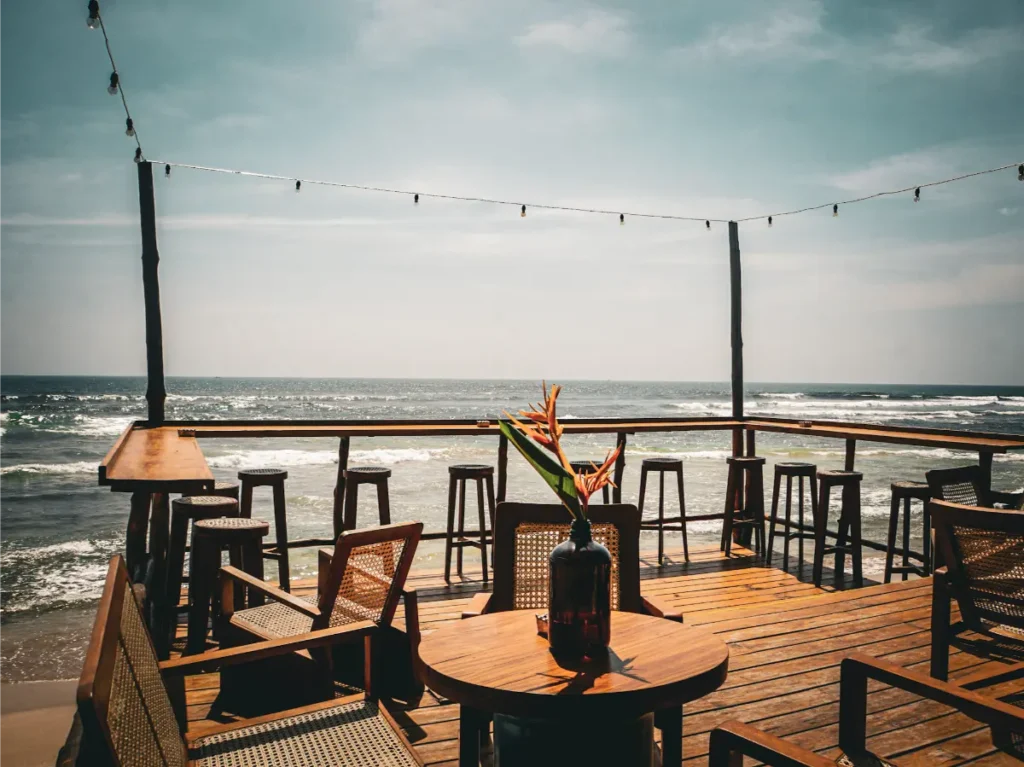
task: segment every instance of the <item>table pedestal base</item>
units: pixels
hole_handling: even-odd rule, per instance
[[[575,765],[587,767],[634,765],[648,767],[653,764],[654,748],[653,732],[654,716],[649,714],[631,721],[599,722],[589,721],[571,723],[494,714],[494,767],[537,767]]]

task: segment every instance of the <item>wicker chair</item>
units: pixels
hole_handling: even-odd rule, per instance
[[[335,627],[303,635],[292,642],[266,642],[159,662],[129,581],[127,569],[121,556],[115,556],[111,562],[77,693],[78,712],[72,734],[58,757],[58,766],[118,765],[122,767],[183,767],[292,766],[312,764],[355,765],[371,764],[410,767],[423,764],[384,707],[367,694],[326,701],[301,709],[219,726],[194,739],[185,734],[184,675],[211,671],[284,652],[315,648],[332,642],[343,630]]]
[[[349,645],[360,640],[369,633],[373,641],[395,643],[391,624],[401,597],[405,603],[406,631],[401,638],[406,644],[408,687],[422,691],[413,681],[412,660],[419,637],[418,609],[415,591],[403,589],[424,526],[418,522],[407,522],[341,533],[333,549],[321,550],[317,603],[289,594],[234,567],[221,567],[222,644],[228,646],[301,635],[308,632],[333,627],[349,626],[351,630]],[[269,600],[265,605],[235,611],[233,599],[236,583],[257,591]],[[336,651],[309,653],[316,665],[312,678],[324,681],[334,678]],[[309,658],[304,654],[296,660],[300,669],[308,664]],[[225,682],[230,686],[236,682],[232,679]],[[354,679],[363,679],[360,671]]]
[[[1015,493],[995,491],[990,488],[980,465],[973,465],[959,468],[933,470],[926,473],[926,478],[932,499],[976,507],[993,508],[997,502],[1011,509],[1020,509],[1024,503],[1024,493]]]
[[[487,613],[519,609],[546,609],[548,605],[549,577],[549,556],[553,548],[569,538],[570,516],[563,506],[556,504],[501,503],[497,506],[494,536],[494,580],[492,593],[477,593],[461,617],[466,618]],[[639,559],[640,514],[635,506],[620,504],[590,506],[589,513],[594,539],[606,547],[612,555],[611,588],[612,609],[653,615],[682,622],[682,614],[640,594]]]
[[[1024,513],[1017,511],[987,509],[933,500],[929,508],[938,546],[947,565],[938,569],[933,579],[931,673],[937,679],[947,679],[949,648],[952,636],[965,630],[971,630],[987,636],[1002,646],[1001,651],[1016,659],[1024,659]],[[950,625],[950,599],[956,599],[960,610],[960,622]]]
[[[1007,733],[1024,732],[1024,711],[1001,701],[975,693],[958,686],[909,671],[888,662],[858,654],[844,659],[841,665],[839,726],[839,744],[842,754],[835,761],[737,721],[730,721],[714,729],[710,736],[709,767],[732,767],[742,765],[744,756],[775,767],[825,767],[863,765],[887,766],[893,763],[866,750],[869,679],[954,708],[971,718],[992,727],[994,745],[1014,753],[1015,745],[1004,738]]]

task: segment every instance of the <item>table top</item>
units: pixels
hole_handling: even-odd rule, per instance
[[[536,634],[536,610],[522,610],[495,613],[458,621],[423,636],[419,649],[420,669],[427,687],[457,702],[486,712],[545,718],[598,717],[634,717],[701,698],[718,688],[726,680],[729,652],[724,642],[705,631],[661,618],[626,612],[612,612],[609,659],[600,661],[558,662],[550,651],[548,640]]]

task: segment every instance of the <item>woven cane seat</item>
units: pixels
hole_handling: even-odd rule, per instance
[[[727,459],[727,463],[731,465],[735,464],[744,467],[759,465],[764,465],[766,461],[765,457],[755,456],[729,456]]]
[[[385,480],[391,476],[391,469],[383,466],[363,466],[348,468],[345,472],[345,479],[357,482],[377,482]]]
[[[239,483],[228,481],[216,481],[213,490],[207,494],[211,495],[220,496],[233,498],[237,501],[239,494]]]
[[[262,606],[238,611],[231,616],[231,623],[260,636],[273,637],[284,637],[300,635],[311,631],[313,619],[309,616],[278,602],[270,602]],[[313,605],[311,600],[303,599]]]
[[[183,497],[172,501],[172,512],[177,515],[183,514],[192,519],[203,519],[224,516],[237,516],[238,502],[232,498],[212,495],[200,495]]]
[[[807,477],[814,476],[816,469],[815,464],[804,462],[780,462],[775,464],[775,474],[783,476],[805,476]]]
[[[860,483],[864,475],[860,472],[841,470],[822,470],[817,472],[817,478],[826,481],[833,485],[840,485]]]
[[[891,490],[894,496],[901,498],[911,498],[926,501],[930,499],[930,490],[928,484],[914,481],[896,481],[891,484]]]
[[[288,478],[288,473],[285,469],[270,467],[272,468],[257,468],[240,470],[237,476],[239,480],[246,484],[253,486],[260,486],[271,485],[282,482]]]
[[[546,609],[548,605],[550,572],[549,563],[551,552],[556,546],[569,538],[570,524],[523,523],[516,526],[515,539],[515,574],[513,595],[513,609]],[[612,563],[610,581],[611,609],[619,609],[619,531],[615,525],[593,523],[591,530],[592,538],[609,550]]]
[[[309,767],[313,765],[327,765],[343,767],[362,767],[367,764],[383,767],[416,767],[417,762],[382,713],[377,704],[371,701],[356,701],[213,735],[193,741],[189,754],[197,767]]]
[[[667,471],[681,468],[683,463],[682,459],[669,457],[654,457],[650,458],[645,458],[642,462],[642,467],[654,471]]]
[[[213,535],[225,542],[241,538],[256,537],[265,537],[269,532],[269,523],[261,520],[241,517],[219,517],[215,518],[198,520],[195,524],[195,533],[206,535]]]
[[[483,464],[462,464],[448,467],[449,473],[452,478],[459,479],[472,479],[483,478],[493,476],[494,472],[494,467]]]

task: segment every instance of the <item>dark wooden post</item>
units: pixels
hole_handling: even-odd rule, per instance
[[[856,439],[846,439],[846,450],[845,455],[844,470],[849,471],[853,471],[855,466],[856,444]]]
[[[615,462],[613,479],[614,483],[614,487],[612,493],[614,503],[618,504],[622,502],[622,484],[626,460],[625,455],[627,439],[627,434],[623,432],[617,433],[617,446],[621,448],[620,452]]]
[[[499,435],[498,456],[498,466],[497,470],[498,478],[497,497],[496,502],[501,503],[505,502],[507,493],[508,442],[507,437],[503,434]]]
[[[147,383],[148,421],[150,425],[161,425],[164,420],[166,395],[162,346],[162,326],[160,306],[158,269],[159,260],[156,235],[155,208],[152,167],[150,162],[139,162],[138,167],[139,195],[142,241],[142,255],[147,355]]]
[[[346,479],[345,472],[347,471],[350,445],[350,437],[340,437],[339,444],[337,477],[333,503],[333,523],[334,537],[337,538],[344,529],[344,501],[346,489]]]
[[[742,419],[744,414],[742,313],[741,261],[738,237],[738,223],[730,221],[728,225],[730,252],[731,322],[731,351],[732,355],[731,374],[732,413],[733,419]],[[743,456],[743,428],[733,429],[732,452],[734,456]],[[744,488],[741,483],[737,483],[736,496],[733,500],[735,509],[743,509]],[[737,542],[743,544],[742,536],[738,535],[734,538]]]

